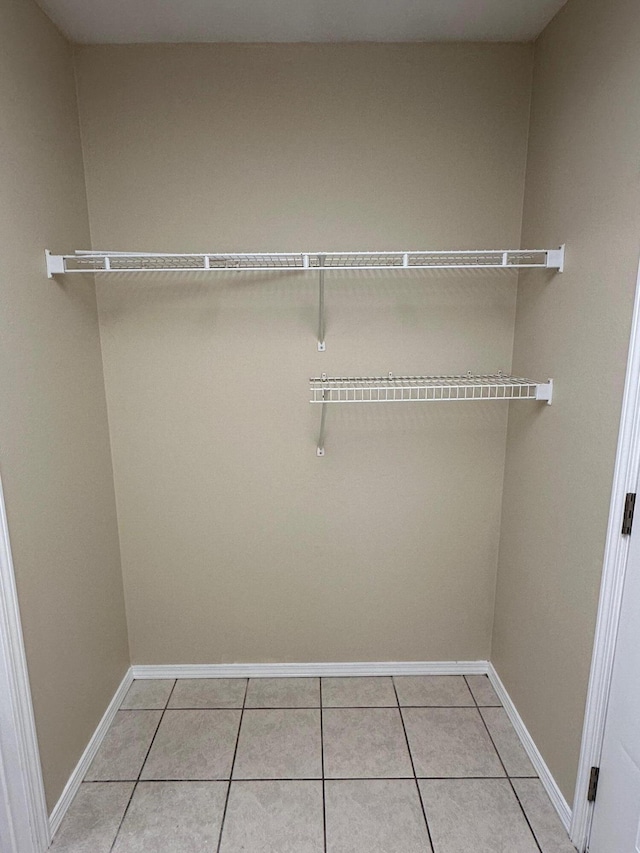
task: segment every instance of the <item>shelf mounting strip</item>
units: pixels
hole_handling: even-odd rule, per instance
[[[184,254],[180,253],[137,253],[97,251],[77,251],[73,254],[57,255],[45,250],[47,275],[51,278],[56,275],[72,273],[99,273],[190,272],[308,271],[318,272],[319,278],[318,351],[325,351],[324,283],[326,270],[371,270],[540,269],[564,271],[565,245],[556,249],[522,250],[401,251],[367,252],[213,253]]]
[[[325,374],[310,379],[311,403],[322,404],[321,424],[317,448],[317,456],[325,456],[325,440],[326,408],[328,404],[346,403],[421,402],[456,401],[529,400],[543,401],[551,405],[553,393],[553,379],[545,383],[538,383],[529,379],[498,374],[482,375],[422,376],[395,376],[390,372],[387,377],[329,377]]]

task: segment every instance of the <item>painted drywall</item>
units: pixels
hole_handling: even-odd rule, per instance
[[[327,274],[327,352],[316,352],[317,286],[314,274],[136,275],[99,279],[98,299],[131,650],[135,664],[255,661],[486,659],[491,640],[507,412],[503,404],[332,407],[328,413],[325,458],[314,452],[321,412],[309,403],[309,376],[481,372],[510,369],[516,286],[513,274]],[[264,251],[511,247],[519,243],[528,122],[532,47],[525,45],[185,45],[85,47],[77,49],[79,100],[94,248],[158,251]],[[522,404],[535,420],[535,404]]]
[[[492,658],[519,711],[569,802],[574,788],[593,639],[640,244],[640,101],[637,94],[640,77],[640,5],[632,0],[601,3],[596,0],[570,0],[536,43],[531,129],[523,224],[523,244],[567,242],[567,269],[559,280],[547,283],[526,273],[519,282],[513,368],[555,378],[554,405],[533,418],[513,405],[510,411],[494,639]]]
[[[54,805],[129,664],[113,484],[94,287],[90,278],[51,282],[46,279],[43,249],[86,244],[89,234],[71,48],[31,0],[7,0],[0,5],[0,334],[0,461],[48,806]]]

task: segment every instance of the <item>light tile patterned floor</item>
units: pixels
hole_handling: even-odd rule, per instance
[[[388,853],[575,853],[509,720],[486,676],[414,676],[262,679],[201,679],[134,681],[51,847],[52,853]]]

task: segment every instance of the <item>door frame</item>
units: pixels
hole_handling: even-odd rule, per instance
[[[570,836],[580,852],[585,851],[589,838],[593,813],[593,803],[588,803],[587,796],[591,768],[600,764],[615,654],[629,550],[629,536],[623,536],[621,532],[626,493],[637,491],[640,471],[640,265],[637,279],[624,390],[605,548],[603,569],[590,675],[586,704],[580,757],[576,782]]]
[[[22,631],[2,483],[0,476],[0,722],[0,822],[6,831],[6,852],[3,845],[1,853],[44,853],[51,841],[48,817]]]

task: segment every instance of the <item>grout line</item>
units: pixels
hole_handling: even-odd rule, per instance
[[[527,815],[524,807],[516,790],[510,777],[509,776],[509,781],[511,788],[524,816],[526,822],[531,832],[535,842],[539,849],[540,853],[544,853]]]
[[[112,843],[109,849],[109,853],[113,850],[116,844],[118,837],[126,816],[128,812],[135,792],[137,787],[137,780],[133,784],[132,790],[118,827]]]
[[[419,785],[414,762],[410,746],[401,706],[400,705],[394,678],[392,676],[392,684],[398,705],[399,713],[404,734],[412,769],[418,797],[426,827],[428,838],[432,853],[435,853],[435,850],[427,816]]]
[[[467,709],[477,707],[471,704],[467,705],[417,705],[401,704],[399,703],[392,705],[348,706],[324,706],[324,710],[341,710],[345,709],[352,710],[364,710],[387,709],[395,709],[399,707],[404,709],[423,708]]]
[[[357,710],[392,710],[400,707],[405,710],[422,709],[475,710],[477,706],[481,709],[500,708],[504,706],[476,705],[384,705],[358,706],[326,706],[322,709],[326,711]],[[203,711],[207,710],[218,711],[243,710],[241,705],[235,706],[198,706],[162,708],[123,708],[118,710],[130,712],[147,711]],[[259,707],[245,706],[244,711],[305,710],[320,710],[320,706],[289,706],[263,706]]]
[[[321,761],[322,783],[323,822],[323,835],[324,853],[327,853],[327,838],[326,815],[325,777],[324,746],[323,715],[322,690],[322,678],[319,678],[320,706],[320,724],[321,746]]]
[[[249,683],[248,677],[245,684],[243,700],[235,746],[231,766],[229,773],[229,778],[224,807],[221,820],[220,831],[216,851],[220,853],[222,839],[228,804],[235,763],[238,750],[239,741],[246,701]]]
[[[141,765],[136,779],[133,786],[132,792],[120,822],[113,841],[109,851],[113,851],[117,842],[119,834],[129,810],[143,770],[163,719],[166,709],[166,704],[164,709],[153,709],[156,710],[161,710],[160,717],[152,738]],[[167,704],[172,693],[175,688],[176,681],[175,681],[167,699]]]
[[[324,705],[322,710],[374,710],[395,709],[402,706],[404,709],[425,708],[464,709],[475,709],[476,705],[396,705],[342,706]],[[189,706],[164,708],[124,708],[119,710],[134,711],[151,711],[166,710],[170,711],[217,710],[243,710],[241,705],[233,706]],[[244,711],[299,710],[319,710],[320,706],[316,705],[298,706],[289,705],[285,706],[245,706]],[[484,706],[480,708],[497,708],[502,706]]]
[[[164,708],[164,710],[168,710],[169,703],[172,697],[177,685],[177,679],[174,679],[174,682],[168,695],[166,701]]]
[[[326,776],[326,781],[338,782],[345,781],[373,781],[380,780],[387,781],[410,780],[415,779],[427,781],[488,781],[505,780],[505,775],[495,776],[416,776],[412,775],[402,776]],[[291,782],[301,781],[310,782],[322,782],[322,776],[310,777],[236,777],[231,781],[235,783],[274,782],[282,781]],[[165,783],[169,782],[182,783],[206,782],[217,783],[230,782],[229,778],[177,778],[160,778],[140,780],[143,784],[152,783]],[[93,780],[82,783],[87,785],[100,784],[129,784],[137,782],[132,779],[121,779],[117,780]],[[519,776],[512,779],[539,779],[539,777],[523,777]]]
[[[390,709],[400,707],[396,704],[374,705],[291,705],[259,706],[245,705],[244,710],[317,710],[322,707],[326,710],[340,710],[344,709],[353,710]],[[189,706],[173,706],[166,710],[241,710],[243,706],[239,705],[211,705]],[[475,708],[475,705],[470,704],[466,705],[406,705],[400,706],[407,708],[423,707],[430,708]],[[163,710],[163,708],[139,708],[123,708],[119,710],[141,711],[146,710]],[[503,707],[501,706],[480,706],[484,707]]]
[[[476,707],[477,711],[500,762],[505,772],[506,778],[520,808],[527,825],[529,828],[535,843],[541,853],[543,853],[542,848],[532,827],[528,817],[513,784],[506,767],[491,733],[476,701]],[[465,676],[463,676],[468,688],[472,693]]]

